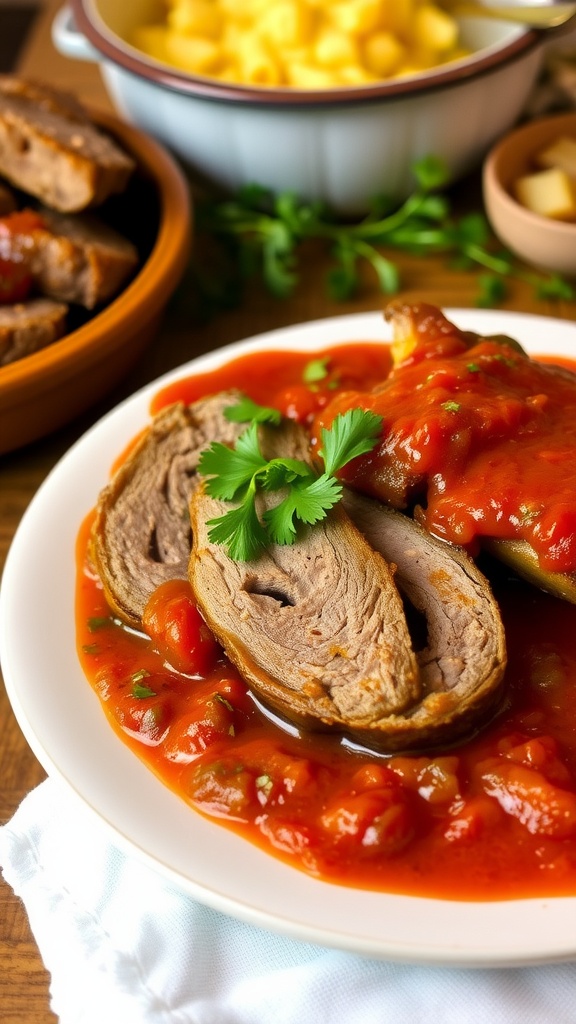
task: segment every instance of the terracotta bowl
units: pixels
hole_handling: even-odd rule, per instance
[[[530,122],[505,136],[488,155],[483,168],[483,187],[485,208],[493,229],[502,242],[515,254],[528,263],[540,269],[558,273],[567,277],[576,277],[576,223],[560,221],[534,213],[519,203],[513,196],[514,182],[532,168],[532,161],[536,153],[558,138],[567,135],[576,138],[576,112],[547,117]]]
[[[72,323],[70,332],[60,340],[40,351],[0,368],[0,454],[14,450],[61,427],[109,392],[133,366],[154,337],[167,301],[182,276],[189,255],[192,217],[188,186],[183,173],[161,145],[138,130],[107,114],[91,112],[94,121],[113,135],[136,160],[137,170],[125,195],[116,199],[116,209],[123,232],[136,243],[145,260],[136,275],[120,294],[101,311],[81,322]]]

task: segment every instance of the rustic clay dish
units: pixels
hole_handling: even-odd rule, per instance
[[[130,369],[153,339],[166,303],[180,279],[188,258],[192,218],[188,187],[183,172],[160,145],[140,131],[107,114],[92,113],[94,121],[112,134],[136,160],[137,170],[125,196],[117,200],[117,211],[122,227],[137,245],[144,259],[137,274],[116,298],[101,311],[83,321],[78,320],[66,336],[42,350],[0,368],[0,454],[19,448],[64,425],[110,391]]]

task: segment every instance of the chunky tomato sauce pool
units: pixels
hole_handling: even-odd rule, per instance
[[[89,561],[90,516],[83,526],[78,539],[77,634],[81,663],[115,730],[159,777],[195,809],[307,873],[342,884],[383,891],[457,899],[500,899],[576,893],[576,607],[536,590],[496,563],[482,561],[501,609],[508,646],[505,702],[493,719],[473,736],[449,748],[412,754],[376,755],[331,735],[287,729],[258,704],[204,623],[186,580],[163,584],[148,601],[141,632],[127,629],[113,616]],[[187,401],[233,386],[312,427],[351,392],[366,392],[387,379],[393,362],[388,346],[361,343],[314,353],[259,353],[240,358],[218,371],[178,382],[155,398],[153,412],[176,400]],[[427,387],[440,388],[438,452],[456,436],[458,478],[467,478],[463,447],[480,452],[477,437],[472,444],[474,404],[448,374],[431,382],[427,368]],[[509,422],[530,424],[526,431],[531,459],[538,461],[537,426],[552,401],[536,400],[526,413],[517,410],[503,376],[504,406],[486,397],[491,429],[506,433]],[[462,358],[464,380],[479,373],[464,362],[481,363],[485,352]],[[464,409],[462,435],[441,425]],[[427,429],[432,438],[433,402],[427,400]],[[574,490],[565,493],[568,515],[575,506]],[[540,462],[550,464],[552,447],[541,448]],[[462,491],[454,501],[459,516],[462,510]],[[439,495],[434,523],[442,522]],[[574,446],[569,417],[564,428]],[[553,552],[549,564],[559,565]]]

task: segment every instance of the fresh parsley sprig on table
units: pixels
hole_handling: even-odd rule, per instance
[[[341,221],[322,204],[305,202],[293,193],[285,192],[276,195],[258,185],[246,186],[232,200],[206,201],[198,207],[199,224],[216,237],[234,244],[236,262],[243,277],[260,271],[267,288],[278,297],[289,297],[297,287],[299,279],[298,254],[300,245],[310,239],[323,240],[329,245],[333,259],[326,284],[333,299],[348,299],[358,288],[360,264],[367,263],[374,271],[379,289],[385,295],[394,295],[400,288],[399,271],[393,260],[382,252],[382,248],[408,252],[418,255],[442,254],[455,265],[468,270],[480,268],[478,305],[493,306],[505,297],[509,279],[523,280],[532,287],[540,298],[573,299],[576,295],[570,284],[557,275],[529,271],[519,265],[511,254],[497,247],[486,218],[481,212],[454,217],[447,196],[440,191],[450,183],[447,168],[441,160],[431,156],[418,161],[412,169],[416,184],[413,193],[401,204],[395,207],[386,197],[376,197],[367,216],[356,222]]]
[[[322,428],[320,457],[324,464],[324,472],[318,472],[311,464],[299,459],[278,457],[267,460],[261,452],[258,437],[258,423],[280,424],[281,416],[277,410],[257,405],[244,396],[239,403],[226,409],[227,418],[236,421],[252,420],[233,448],[215,441],[202,455],[197,469],[206,479],[206,491],[214,498],[239,503],[222,515],[208,522],[210,541],[226,547],[231,558],[238,561],[250,561],[264,548],[272,543],[287,545],[296,541],[298,522],[311,526],[325,518],[328,512],[341,498],[342,486],[335,476],[351,460],[372,450],[381,434],[382,418],[371,412],[356,408],[336,417],[330,429]],[[258,492],[282,492],[280,500],[259,517],[256,505]]]

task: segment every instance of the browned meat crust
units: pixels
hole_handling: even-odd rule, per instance
[[[112,194],[123,191],[134,169],[134,161],[109,137],[93,125],[74,98],[38,83],[25,82],[9,76],[0,76],[0,173],[15,186],[35,196],[52,208],[65,212],[76,211],[100,204]]]
[[[166,579],[189,577],[200,608],[218,638],[257,696],[289,720],[311,728],[332,728],[374,749],[388,751],[431,748],[451,741],[480,724],[501,700],[506,657],[504,633],[497,606],[486,580],[464,553],[432,538],[411,520],[372,501],[345,492],[344,507],[336,507],[324,522],[302,533],[293,546],[272,546],[253,562],[232,561],[222,546],[210,542],[208,522],[230,507],[208,496],[199,485],[196,470],[200,451],[214,440],[233,443],[243,427],[224,418],[223,407],[236,401],[237,394],[226,393],[188,407],[177,405],[160,414],[101,496],[93,536],[93,557],[110,603],[124,620],[137,626],[151,592]],[[285,422],[282,429],[260,427],[261,448],[265,454],[309,458],[308,436],[293,423]],[[426,638],[419,645],[410,631],[408,605],[424,619]],[[185,513],[190,498],[190,523]]]
[[[431,536],[411,519],[366,497],[346,491],[343,506],[370,544],[396,567],[395,582],[411,607],[425,619],[425,643],[417,652],[422,678],[422,700],[404,715],[395,717],[385,724],[390,750],[454,740],[492,713],[501,703],[506,657],[505,635],[498,606],[485,577],[464,551]]]
[[[242,428],[225,418],[224,409],[239,399],[234,391],[198,401],[189,407],[178,404],[169,407],[158,415],[99,498],[92,537],[92,556],[110,604],[121,619],[134,626],[139,625],[148,599],[155,588],[168,579],[186,578],[191,545],[188,503],[197,482],[196,470],[201,452],[214,440],[233,444]]]
[[[68,308],[65,304],[46,298],[38,298],[11,305],[0,305],[0,365],[6,365],[43,348],[62,337],[65,333]]]
[[[384,716],[400,713],[419,697],[419,676],[400,599],[390,571],[383,559],[373,551],[343,512],[335,508],[325,520],[306,532],[291,546],[272,545],[257,559],[246,564],[230,559],[222,546],[209,542],[207,520],[222,514],[227,506],[198,490],[190,503],[193,544],[189,578],[204,617],[243,676],[264,701],[294,721],[313,727],[323,724],[353,731],[364,730]]]
[[[42,209],[40,213],[47,230],[35,229],[29,236],[30,270],[36,287],[41,293],[62,301],[76,303],[90,309],[111,298],[118,292],[138,264],[138,255],[135,246],[113,229],[89,214],[65,215]],[[20,244],[16,233],[12,238],[14,245]]]

